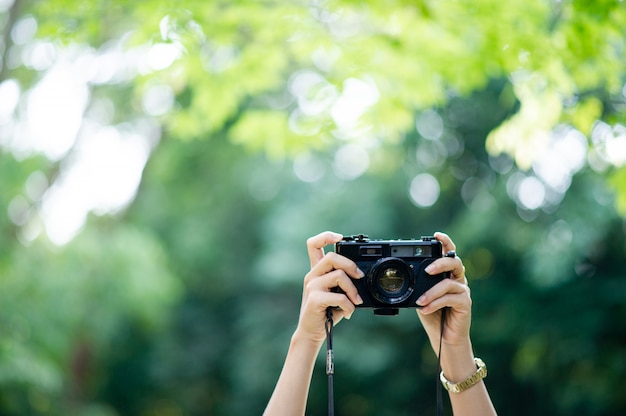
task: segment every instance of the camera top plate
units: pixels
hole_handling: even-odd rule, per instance
[[[350,242],[363,243],[375,241],[386,242],[418,241],[425,242],[436,241],[436,238],[433,236],[421,236],[420,239],[394,239],[390,240],[378,239],[370,239],[368,235],[360,234],[355,234],[357,235],[345,236],[343,237],[342,241]]]

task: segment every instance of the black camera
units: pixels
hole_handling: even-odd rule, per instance
[[[334,246],[337,253],[353,260],[364,273],[364,278],[352,280],[364,302],[357,307],[374,308],[374,313],[380,315],[394,315],[398,313],[400,308],[415,308],[417,299],[425,292],[443,279],[448,277],[449,273],[443,273],[435,275],[430,275],[423,270],[435,260],[443,256],[441,243],[432,236],[422,238],[418,240],[370,240],[366,235],[358,235],[345,238]]]

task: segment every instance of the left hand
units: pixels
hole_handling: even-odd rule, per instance
[[[310,259],[311,269],[304,279],[302,302],[298,325],[296,333],[299,337],[311,341],[315,344],[320,344],[326,337],[325,325],[326,321],[326,312],[328,307],[336,307],[333,311],[333,320],[336,325],[342,318],[350,318],[355,309],[355,305],[363,303],[352,280],[362,278],[363,274],[352,260],[332,252],[324,254],[324,246],[341,241],[342,235],[331,232],[323,232],[307,240],[307,247]],[[332,290],[337,287],[341,289],[343,293],[338,293]]]

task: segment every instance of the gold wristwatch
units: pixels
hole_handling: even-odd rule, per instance
[[[474,373],[464,380],[458,383],[454,384],[447,380],[444,375],[443,370],[440,374],[440,379],[445,389],[453,393],[459,393],[469,388],[474,385],[487,376],[487,368],[484,362],[479,358],[474,358],[474,361],[478,368]]]

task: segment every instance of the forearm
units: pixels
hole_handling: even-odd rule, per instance
[[[483,416],[496,415],[496,413],[483,380],[459,393],[449,393],[450,400],[452,407],[454,416]],[[442,349],[441,364],[444,375],[450,382],[455,383],[461,382],[474,373],[477,368],[474,360],[474,356],[471,344],[468,340],[467,345],[459,346],[447,346]]]
[[[272,416],[276,415],[285,416],[301,416],[305,414],[306,406],[311,379],[314,366],[321,344],[304,338],[296,331],[292,337],[286,359],[278,381],[264,414],[266,416]]]

